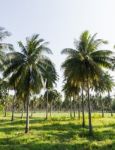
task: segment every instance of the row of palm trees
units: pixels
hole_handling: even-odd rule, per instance
[[[80,92],[79,95],[77,95],[75,99],[70,99],[67,97],[63,98],[61,94],[61,93],[54,89],[50,89],[43,94],[38,95],[40,96],[35,95],[31,95],[30,98],[29,108],[30,110],[30,117],[33,117],[34,113],[38,112],[43,112],[45,116],[46,120],[47,119],[52,117],[52,112],[57,112],[62,113],[64,112],[69,114],[70,112],[70,119],[74,119],[76,118],[80,119],[81,117],[81,112],[82,96]],[[13,95],[9,95],[4,83],[0,85],[0,110],[4,111],[3,112],[3,116],[5,117],[7,116],[7,112],[13,112],[11,117],[11,121],[14,121],[15,117],[14,113],[16,112],[20,113],[20,118],[22,119],[24,116],[26,108],[25,105],[25,99],[18,97],[17,98],[14,102],[13,99]],[[100,112],[102,117],[104,117],[105,113],[109,112],[111,117],[112,117],[115,110],[115,99],[113,95],[108,95],[108,92],[106,91],[105,95],[103,95],[99,93],[95,93],[95,95],[90,95],[91,103],[91,108],[92,112]],[[84,111],[87,112],[87,96],[85,95],[84,99],[84,103],[85,107],[84,106]],[[46,110],[46,114],[45,112]]]
[[[105,41],[101,39],[96,39],[96,35],[95,33],[92,37],[88,31],[84,31],[81,35],[79,40],[74,42],[75,49],[69,48],[64,49],[61,54],[65,54],[67,55],[66,59],[62,65],[62,67],[64,70],[64,75],[65,81],[64,90],[66,95],[71,98],[72,97],[74,98],[76,94],[81,92],[82,98],[82,111],[83,127],[85,126],[84,109],[84,91],[87,97],[88,103],[89,130],[89,134],[92,135],[93,133],[92,123],[91,110],[91,104],[90,95],[96,91],[97,89],[97,91],[102,93],[104,90],[104,88],[108,89],[108,93],[111,91],[113,84],[112,80],[109,78],[111,78],[105,71],[105,69],[112,69],[113,67],[112,61],[113,62],[115,63],[115,60],[113,59],[113,55],[112,51],[108,50],[102,50],[100,49],[102,44],[106,44],[106,41]],[[106,86],[104,87],[105,84],[109,86],[108,87]]]
[[[21,41],[18,44],[20,48],[20,52],[14,50],[11,44],[0,43],[1,47],[0,49],[1,55],[1,67],[3,75],[3,79],[8,81],[8,85],[9,89],[11,89],[15,91],[14,98],[14,102],[16,98],[20,98],[25,101],[26,111],[26,122],[25,133],[29,133],[29,110],[30,96],[33,94],[39,94],[42,88],[46,91],[45,96],[47,101],[46,114],[46,119],[48,116],[48,93],[51,94],[50,90],[53,89],[56,83],[58,76],[56,71],[55,66],[46,54],[52,54],[52,51],[47,47],[48,43],[43,40],[45,39],[40,39],[38,33],[29,38],[26,38],[26,42],[25,46]],[[65,96],[70,98],[71,101],[72,97],[74,100],[80,93],[82,96],[82,109],[83,127],[85,126],[84,105],[84,96],[87,96],[88,102],[89,124],[89,132],[90,136],[93,133],[91,117],[91,107],[90,94],[95,91],[100,89],[101,82],[103,82],[103,77],[107,75],[104,68],[111,69],[115,66],[111,65],[115,62],[114,60],[112,51],[108,50],[100,50],[99,47],[107,42],[101,39],[96,39],[96,34],[92,36],[90,34],[87,30],[81,34],[79,41],[74,41],[75,49],[67,48],[62,51],[62,54],[66,54],[67,56],[66,60],[63,62],[62,67],[64,70],[64,85],[63,89]],[[0,35],[4,37],[9,36],[8,32],[7,32],[2,29],[0,31]],[[10,51],[11,52],[2,52],[5,44]],[[112,87],[109,87],[108,93],[111,91]],[[14,103],[12,107],[14,109]]]

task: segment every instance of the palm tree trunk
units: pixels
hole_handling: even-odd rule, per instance
[[[48,119],[48,89],[47,91],[46,95],[47,93],[46,100],[46,119]]]
[[[100,96],[101,103],[102,115],[102,119],[104,117],[104,113],[103,100],[101,98],[101,93]]]
[[[72,101],[70,96],[70,118],[72,118]]]
[[[52,101],[50,104],[50,116],[51,118],[52,110]]]
[[[84,107],[84,99],[83,90],[83,86],[82,89],[82,126],[84,129],[85,125],[85,120]]]
[[[108,91],[108,98],[110,101],[110,106],[111,118],[113,116],[112,107],[110,95],[109,89]]]
[[[21,120],[23,117],[23,108],[21,114]]]
[[[102,118],[104,118],[104,112],[103,103],[102,106]]]
[[[111,118],[113,115],[112,106],[110,106],[111,108],[110,107],[111,111],[110,109],[111,113]]]
[[[14,111],[15,99],[15,95],[14,93],[12,104],[12,112],[11,121],[14,121]]]
[[[76,117],[76,108],[75,99],[74,97],[73,104],[75,106],[73,106],[74,118]]]
[[[28,133],[29,131],[29,91],[28,94],[26,98],[27,102],[26,115],[26,122],[25,133]]]
[[[31,110],[31,119],[33,116],[33,110]]]
[[[93,133],[92,123],[91,112],[91,108],[90,99],[90,95],[89,90],[90,92],[89,87],[88,80],[87,82],[87,87],[88,101],[88,113],[89,127],[89,135],[92,135]]]
[[[80,115],[80,102],[78,100],[78,118],[79,120],[81,116]]]
[[[7,106],[5,106],[4,113],[4,117],[8,116],[7,115]]]

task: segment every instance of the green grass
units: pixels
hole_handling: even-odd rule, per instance
[[[24,118],[22,121],[19,117],[19,114],[16,114],[15,121],[13,122],[10,121],[10,113],[7,118],[0,117],[0,150],[115,150],[115,117],[110,117],[110,114],[105,114],[105,118],[101,118],[101,114],[93,114],[93,121],[94,133],[93,137],[88,136],[88,127],[87,125],[88,123],[86,118],[86,127],[85,129],[81,128],[81,120],[76,119],[78,118],[72,120],[69,118],[69,114],[65,113],[56,113],[52,115],[55,116],[51,119],[47,120],[44,119],[44,114],[42,113],[38,113],[34,115],[34,116],[30,121],[30,132],[27,134],[24,133],[25,122]]]

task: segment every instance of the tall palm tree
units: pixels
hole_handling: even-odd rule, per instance
[[[51,63],[50,59],[46,56],[45,57],[44,52],[51,54],[52,53],[50,49],[47,46],[48,43],[46,41],[45,43],[43,39],[40,39],[38,34],[37,34],[35,35],[34,35],[30,38],[26,38],[26,45],[25,45],[20,41],[18,44],[21,50],[21,52],[16,52],[8,53],[6,63],[6,68],[4,72],[4,76],[7,77],[9,77],[9,83],[13,86],[15,83],[15,87],[17,91],[17,92],[21,94],[24,93],[26,101],[26,124],[25,133],[28,133],[29,131],[29,111],[30,95],[31,91],[38,94],[43,86],[43,79],[46,73],[46,66],[50,66],[51,64]]]
[[[64,68],[64,72],[65,80],[67,77],[72,79],[73,84],[77,84],[79,82],[83,85],[87,87],[88,104],[89,128],[89,132],[90,136],[93,132],[92,127],[91,115],[90,96],[91,85],[93,80],[96,79],[97,79],[101,76],[102,70],[102,68],[110,68],[111,66],[111,56],[112,52],[109,50],[100,50],[100,47],[101,45],[106,43],[104,40],[100,39],[96,39],[96,35],[95,33],[92,37],[88,31],[86,31],[81,34],[80,39],[79,41],[74,41],[75,49],[69,48],[64,49],[62,52],[62,54],[67,54],[67,58],[66,59],[62,65],[62,68]]]

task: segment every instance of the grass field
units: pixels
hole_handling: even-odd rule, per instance
[[[59,113],[54,113],[52,119],[46,120],[44,118],[44,114],[42,113],[38,113],[34,115],[34,116],[30,121],[30,132],[31,133],[27,134],[24,133],[25,121],[23,118],[22,121],[19,117],[19,114],[16,114],[15,121],[13,122],[10,121],[10,114],[9,116],[5,118],[1,116],[0,119],[0,150],[115,150],[115,116],[110,118],[110,114],[105,114],[105,118],[101,118],[101,114],[93,114],[94,137],[89,137],[88,134],[88,126],[86,125],[85,129],[81,128],[81,120],[76,119],[78,118],[72,120],[69,118],[69,114]],[[86,119],[86,124],[87,124],[87,120]]]

